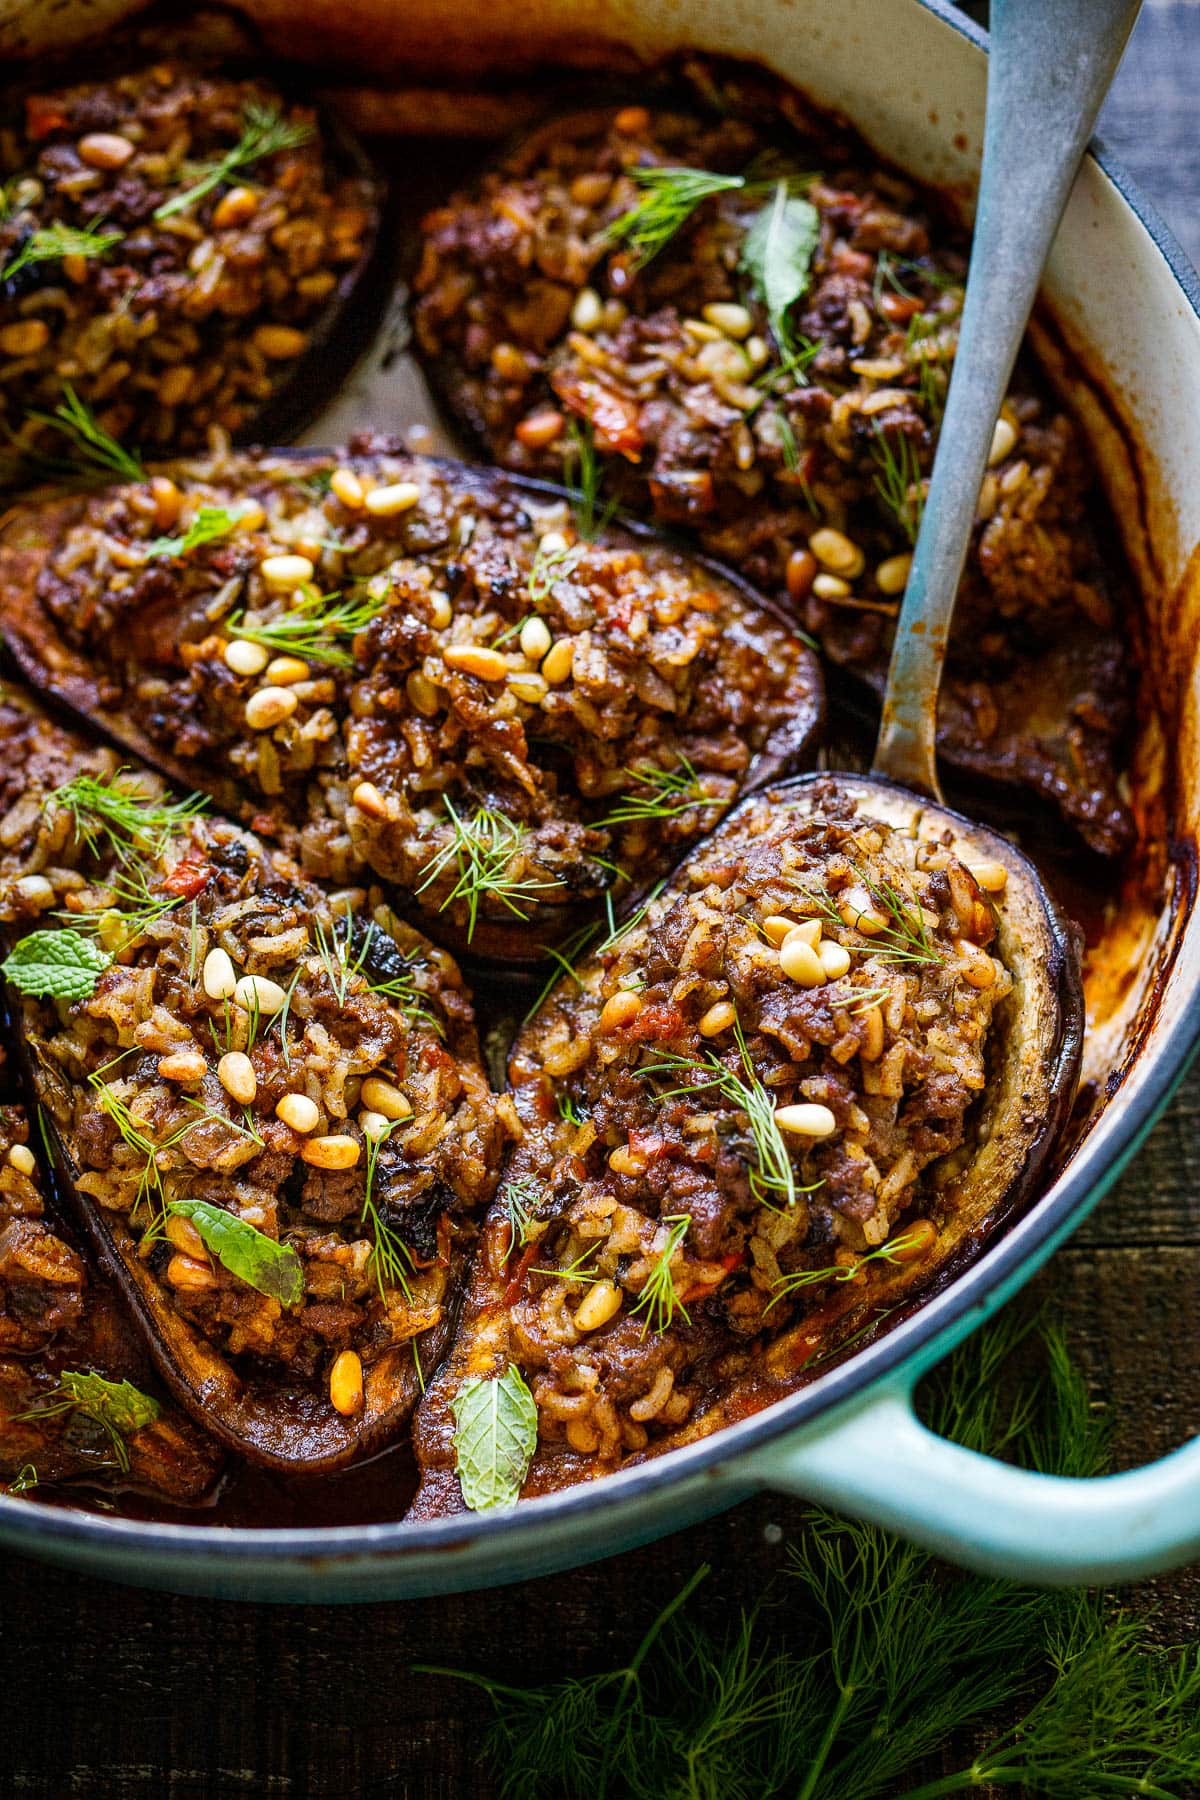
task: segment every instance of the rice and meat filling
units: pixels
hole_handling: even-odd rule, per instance
[[[112,436],[147,445],[203,446],[211,428],[243,434],[309,345],[311,331],[372,243],[381,199],[375,181],[347,171],[311,108],[286,100],[270,81],[201,71],[168,57],[125,75],[12,98],[0,139],[0,179],[6,204],[0,211],[0,421],[19,449],[55,451],[62,447],[28,412],[54,412],[69,388]]]
[[[6,759],[0,900],[10,951],[5,971],[17,992],[40,1099],[78,1169],[78,1193],[123,1222],[170,1306],[244,1371],[263,1364],[313,1386],[347,1417],[360,1410],[373,1365],[413,1342],[435,1356],[446,1336],[452,1283],[474,1230],[470,1217],[488,1202],[505,1127],[478,1058],[469,1000],[452,960],[391,914],[376,890],[330,894],[306,881],[283,853],[163,792],[157,779],[119,768],[111,751],[91,750],[27,709],[7,703],[0,717]]]
[[[704,546],[766,592],[783,593],[830,658],[881,688],[955,353],[969,243],[920,191],[828,123],[802,115],[794,94],[730,89],[734,112],[718,118],[668,107],[623,106],[551,122],[425,221],[415,320],[417,340],[457,415],[504,467],[558,477],[589,431],[612,493],[666,524],[694,529]],[[997,428],[959,601],[940,713],[940,747],[966,770],[1034,788],[1054,802],[1095,848],[1109,855],[1128,846],[1133,827],[1118,775],[1131,698],[1121,578],[1093,530],[1094,480],[1075,430],[1029,365],[1020,365]],[[756,122],[734,114],[749,97]]]
[[[482,1241],[466,1316],[448,1364],[417,1419],[417,1450],[442,1506],[455,1442],[449,1419],[466,1382],[517,1367],[536,1402],[539,1445],[526,1493],[585,1477],[719,1423],[730,1406],[764,1404],[800,1375],[823,1337],[803,1332],[833,1296],[891,1280],[933,1254],[945,1210],[935,1163],[970,1145],[970,1113],[988,1081],[991,1020],[1013,980],[995,951],[996,908],[1004,905],[1002,865],[964,865],[950,841],[907,836],[859,811],[845,793],[822,783],[806,816],[780,796],[747,801],[664,894],[560,983],[515,1042],[508,1073],[525,1134],[510,1156]]]
[[[10,1494],[79,1478],[138,1489],[181,1504],[199,1499],[214,1483],[222,1459],[188,1420],[129,1381],[130,1351],[106,1285],[94,1277],[78,1250],[64,1239],[47,1213],[39,1167],[29,1144],[28,1118],[20,1106],[0,1105],[0,1480]]]
[[[307,872],[343,882],[369,870],[404,889],[421,912],[470,940],[480,922],[512,928],[660,875],[723,813],[768,759],[767,775],[797,767],[821,716],[821,677],[813,652],[721,575],[672,549],[615,529],[586,538],[565,501],[450,465],[384,452],[327,459],[229,459],[69,503],[52,525],[22,631],[33,658],[55,672],[41,638],[54,631],[80,656],[98,708],[128,723],[200,788],[231,774],[254,827],[292,843]]]

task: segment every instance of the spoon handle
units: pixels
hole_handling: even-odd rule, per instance
[[[967,288],[951,385],[892,654],[873,771],[940,800],[935,751],[937,697],[953,609],[998,416],[1042,271],[1095,120],[1139,10],[1141,0],[992,0],[984,151]]]

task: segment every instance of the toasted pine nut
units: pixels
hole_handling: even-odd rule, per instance
[[[427,596],[430,610],[430,623],[437,630],[445,629],[452,621],[453,610],[449,597],[443,590],[438,589],[429,591]]]
[[[311,1166],[328,1171],[343,1171],[355,1166],[359,1159],[360,1147],[356,1139],[345,1135],[333,1134],[310,1139],[304,1144],[300,1154],[302,1159]]]
[[[330,477],[330,490],[347,509],[356,510],[362,507],[364,500],[363,486],[356,473],[350,468],[341,467],[333,471]]]
[[[364,502],[367,513],[375,517],[391,517],[412,509],[421,500],[421,488],[416,484],[409,481],[378,486],[366,493]]]
[[[643,1003],[639,995],[632,990],[622,989],[611,996],[604,1004],[599,1017],[598,1030],[605,1035],[621,1029],[633,1022],[641,1012]]]
[[[609,1155],[608,1166],[615,1173],[622,1175],[635,1176],[644,1172],[647,1166],[647,1157],[642,1153],[626,1145],[615,1148]]]
[[[797,549],[789,556],[786,572],[787,593],[793,604],[800,604],[811,591],[818,571],[815,557],[806,549]]]
[[[386,819],[389,813],[386,800],[376,785],[370,782],[359,782],[354,789],[351,798],[354,806],[371,817],[378,819]]]
[[[1005,865],[999,862],[991,861],[967,864],[968,869],[981,889],[989,893],[1003,892],[1006,887],[1008,879],[1008,871]]]
[[[122,168],[134,154],[135,146],[129,139],[119,134],[104,132],[89,133],[78,141],[76,148],[81,161],[91,168],[107,171],[112,171]]]
[[[205,993],[209,998],[218,1000],[233,997],[237,983],[237,978],[233,963],[228,954],[223,948],[217,947],[207,952],[202,971],[202,985]]]
[[[852,580],[862,573],[865,563],[863,550],[843,533],[828,527],[822,527],[813,533],[808,540],[810,550],[823,567],[836,575]]]
[[[799,922],[784,915],[773,914],[766,917],[762,924],[763,933],[769,943],[774,947],[778,948],[795,928]]]
[[[592,1285],[574,1314],[574,1323],[577,1329],[586,1332],[594,1331],[606,1323],[621,1309],[623,1293],[611,1280],[603,1279]]]
[[[262,673],[269,660],[269,653],[265,647],[248,640],[235,638],[226,645],[223,653],[225,662],[232,672],[241,677],[252,677]]]
[[[739,340],[748,337],[753,327],[753,318],[744,306],[736,303],[714,302],[703,306],[703,318],[727,336]]]
[[[884,559],[877,567],[875,573],[876,583],[882,593],[891,596],[902,593],[907,584],[913,558],[910,553],[903,553]]]
[[[434,717],[441,708],[437,688],[422,672],[413,670],[406,678],[406,694],[415,711],[422,716],[429,718]]]
[[[508,673],[507,659],[502,652],[485,646],[470,644],[447,646],[441,654],[448,667],[489,682],[502,681]]]
[[[42,349],[49,340],[49,328],[44,320],[31,319],[13,322],[0,330],[0,349],[7,355],[18,357],[33,354]]]
[[[535,412],[518,422],[515,428],[515,436],[523,446],[533,449],[544,448],[561,436],[565,423],[564,415],[555,409],[548,408]]]
[[[372,1111],[380,1113],[388,1120],[401,1120],[411,1116],[413,1109],[406,1095],[394,1084],[378,1076],[370,1076],[362,1083],[361,1096],[363,1104]]]
[[[572,308],[571,317],[572,326],[577,330],[587,333],[592,331],[600,324],[603,314],[603,302],[595,290],[589,287],[585,287],[579,290]]]
[[[56,896],[54,887],[44,876],[32,875],[19,878],[13,885],[15,894],[26,908],[43,911],[55,905]]]
[[[236,981],[233,994],[236,1004],[249,1011],[256,1007],[261,1014],[273,1016],[281,1010],[287,1001],[287,994],[281,986],[269,978],[257,975],[244,975]]]
[[[539,538],[538,549],[543,557],[560,554],[568,548],[568,541],[563,533],[556,531],[547,531]]]
[[[245,724],[252,730],[268,730],[283,722],[294,713],[298,705],[297,695],[289,689],[275,686],[259,688],[247,701],[244,711]]]
[[[541,674],[548,684],[553,686],[562,684],[571,676],[574,659],[574,643],[571,637],[560,637],[551,646],[541,663]]]
[[[314,573],[314,565],[308,557],[295,554],[279,554],[266,557],[260,565],[260,574],[268,586],[279,591],[291,590],[311,580]]]
[[[218,1285],[217,1278],[210,1265],[181,1252],[172,1257],[167,1265],[166,1278],[169,1284],[179,1289],[194,1291],[210,1290]]]
[[[160,1058],[157,1065],[158,1074],[165,1080],[185,1084],[193,1083],[202,1079],[207,1069],[206,1059],[201,1053],[193,1051],[184,1051],[167,1054]]]
[[[8,1162],[20,1173],[27,1176],[32,1176],[36,1168],[36,1159],[28,1146],[22,1143],[12,1145],[8,1153]]]
[[[359,1125],[365,1137],[370,1141],[382,1138],[387,1135],[391,1123],[383,1114],[376,1111],[365,1110],[359,1113]]]
[[[926,1255],[938,1239],[938,1228],[930,1219],[918,1218],[904,1225],[897,1234],[897,1247],[888,1246],[895,1261],[902,1263],[916,1261]]]
[[[773,1115],[780,1129],[799,1136],[820,1139],[830,1136],[837,1129],[835,1116],[829,1108],[819,1103],[798,1103],[778,1108]]]
[[[330,1371],[329,1388],[331,1405],[343,1416],[351,1416],[360,1411],[364,1403],[364,1388],[363,1365],[357,1352],[352,1349],[345,1349],[337,1356]]]
[[[253,1103],[257,1093],[257,1078],[249,1056],[241,1052],[232,1051],[226,1053],[220,1058],[217,1069],[218,1077],[223,1087],[238,1104],[248,1106]]]
[[[308,339],[304,332],[292,327],[276,324],[262,324],[255,329],[252,335],[253,344],[267,360],[289,360],[301,354],[307,345]]]
[[[994,985],[996,978],[996,966],[991,956],[969,940],[964,938],[957,941],[956,948],[962,959],[962,966],[960,972],[967,984],[978,990],[985,990]]]
[[[275,1107],[276,1116],[291,1129],[304,1136],[316,1129],[320,1116],[319,1109],[313,1100],[306,1095],[295,1093],[287,1093],[280,1098]]]
[[[817,919],[808,919],[792,926],[782,942],[785,944],[791,941],[800,942],[815,949],[821,938],[822,928],[821,921]]]
[[[265,671],[266,682],[272,685],[286,687],[309,680],[311,672],[309,664],[301,658],[284,655],[272,658]]]
[[[828,939],[823,939],[815,946],[828,980],[838,979],[849,971],[852,959],[848,950],[838,942]]]
[[[849,583],[841,577],[828,572],[820,572],[813,580],[812,591],[819,598],[831,600],[848,597],[852,591]]]
[[[179,1214],[168,1213],[164,1228],[164,1234],[173,1247],[201,1264],[208,1264],[208,1254],[202,1238],[191,1220]]]
[[[780,966],[784,974],[804,987],[812,988],[823,984],[828,979],[821,960],[812,946],[792,936],[785,941],[779,952]]]
[[[718,1035],[732,1025],[736,1016],[735,1007],[728,1001],[720,1001],[713,1004],[703,1015],[697,1024],[701,1037],[709,1038]]]
[[[211,222],[214,228],[220,230],[244,224],[254,215],[258,206],[258,195],[250,188],[239,186],[231,189],[222,197],[213,211]]]
[[[156,523],[164,530],[168,529],[176,523],[182,507],[182,494],[174,481],[167,477],[159,475],[152,477],[149,486],[154,505]]]
[[[1013,451],[1018,439],[1018,429],[1006,416],[1000,416],[995,426],[988,456],[988,464],[990,468],[1004,460]]]
[[[531,662],[539,663],[551,647],[552,636],[544,620],[539,617],[532,617],[525,622],[520,633],[519,640],[521,651]]]

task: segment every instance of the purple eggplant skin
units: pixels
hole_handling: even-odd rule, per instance
[[[204,789],[223,811],[243,819],[258,810],[220,766],[185,764],[170,756],[119,703],[119,692],[61,633],[39,601],[36,583],[50,547],[80,518],[88,497],[47,490],[11,512],[0,533],[0,629],[15,670],[44,698],[66,709],[121,749],[133,753],[179,787]],[[516,919],[482,917],[470,941],[452,922],[424,910],[396,888],[389,896],[398,910],[456,954],[472,972],[497,966],[530,971],[537,967],[545,947],[561,944],[597,913],[595,906],[548,906],[539,910],[535,929]],[[824,685],[817,657],[809,657],[803,703],[754,758],[740,787],[743,795],[812,767],[825,724]],[[795,625],[781,605],[752,588],[741,576],[642,522],[620,516],[607,527],[600,541],[635,546],[663,546],[732,590],[747,607],[794,638]],[[410,459],[433,467],[462,492],[490,502],[525,499],[543,506],[570,500],[568,492],[553,484],[441,458]],[[401,445],[372,438],[363,450],[284,450],[265,453],[294,465],[298,475],[323,473],[348,456],[359,461],[373,452],[409,457]],[[648,878],[634,881],[621,901],[621,914],[637,906],[661,868]],[[172,621],[168,615],[155,627],[156,638],[171,644]],[[185,480],[187,469],[204,467],[195,461],[160,468]]]

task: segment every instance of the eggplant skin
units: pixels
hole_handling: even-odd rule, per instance
[[[676,89],[554,116],[511,145],[424,219],[414,284],[414,339],[445,408],[478,451],[513,472],[559,480],[574,453],[572,432],[590,421],[607,484],[631,511],[692,535],[705,550],[788,603],[829,659],[880,699],[919,512],[915,492],[932,465],[958,329],[969,244],[941,198],[886,165],[840,121],[814,113],[785,84],[755,71],[688,61]],[[1134,840],[1133,814],[1121,790],[1135,695],[1124,619],[1134,601],[1133,583],[1110,544],[1106,509],[1080,434],[1029,355],[1017,363],[958,598],[939,710],[939,752],[972,775],[1042,796],[1101,855],[1120,856]],[[745,270],[748,234],[770,200],[770,185],[740,179],[766,168],[804,182],[804,203],[816,210],[816,243],[786,325],[805,360],[802,378],[781,362],[779,330]],[[730,187],[690,209],[658,251],[640,263],[626,228],[649,193],[636,176],[653,167],[692,167],[730,178]]]
[[[503,1169],[453,1350],[419,1409],[413,1434],[422,1475],[414,1518],[461,1509],[454,1450],[454,1405],[466,1381],[518,1369],[538,1405],[538,1444],[522,1488],[525,1499],[611,1472],[707,1434],[786,1395],[956,1271],[995,1225],[1027,1200],[1068,1113],[1078,1076],[1082,1015],[1077,949],[1023,857],[991,832],[876,779],[807,777],[745,800],[618,941],[581,962],[521,1029],[510,1056],[511,1096],[525,1130]],[[985,893],[970,869],[989,870]]]
[[[587,542],[562,491],[407,454],[375,438],[341,452],[238,456],[163,470],[178,498],[177,539],[200,508],[244,509],[239,527],[177,556],[151,550],[160,533],[141,485],[36,501],[11,515],[0,539],[0,602],[8,645],[26,679],[175,780],[210,793],[222,807],[294,853],[306,874],[345,885],[369,873],[386,881],[431,934],[478,957],[526,961],[598,912],[649,886],[746,791],[807,767],[824,717],[819,662],[786,624],[734,576],[637,528],[611,524]],[[282,663],[259,642],[230,648],[240,629],[302,659]],[[255,713],[263,686],[272,688],[279,717]]]
[[[441,1359],[465,1259],[493,1187],[505,1129],[479,1060],[471,1004],[453,960],[389,911],[377,889],[331,900],[285,856],[220,818],[174,812],[158,776],[119,766],[114,751],[87,745],[11,695],[1,706],[0,917],[8,947],[34,930],[90,930],[113,958],[83,997],[54,1001],[13,994],[25,1080],[45,1119],[61,1189],[119,1285],[169,1389],[219,1441],[256,1461],[305,1473],[337,1468],[389,1442],[404,1425],[419,1393],[422,1369]],[[199,1243],[191,1218],[170,1213],[173,1200],[203,1203],[226,1235]],[[126,829],[88,797],[97,790],[131,808]],[[222,1246],[240,1229],[243,1261],[229,1260]],[[60,793],[67,771],[92,787]]]

